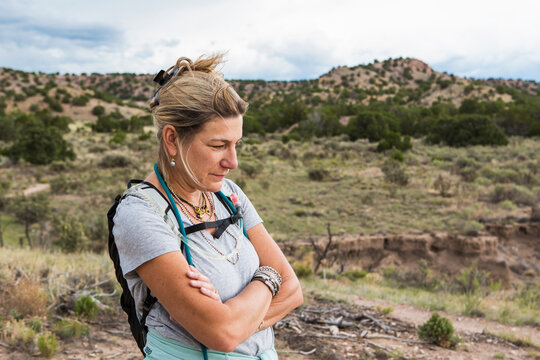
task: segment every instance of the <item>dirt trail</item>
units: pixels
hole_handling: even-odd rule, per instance
[[[46,183],[40,183],[32,186],[23,191],[23,193],[26,197],[27,196],[43,191],[49,190],[50,188],[50,184]]]
[[[481,318],[472,318],[461,315],[449,314],[437,310],[440,315],[450,319],[452,321],[455,331],[462,334],[467,334],[488,332],[494,334],[500,333],[513,334],[518,337],[527,338],[535,343],[540,344],[540,327],[507,325]],[[391,306],[394,310],[392,311],[391,316],[403,321],[414,325],[418,327],[430,318],[432,312],[420,309],[407,304],[397,304],[389,301],[381,300],[372,300],[359,297],[354,302],[359,305],[373,307],[387,307]]]

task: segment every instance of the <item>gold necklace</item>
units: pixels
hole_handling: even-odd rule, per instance
[[[171,186],[170,190],[171,189],[173,196],[177,200],[181,203],[185,203],[189,205],[193,210],[196,216],[199,220],[203,220],[202,219],[205,214],[210,215],[210,211],[208,208],[206,200],[204,193],[201,193],[200,202],[199,201],[199,206],[197,206],[191,203],[177,194]]]

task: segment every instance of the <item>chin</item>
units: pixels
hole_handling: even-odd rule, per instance
[[[220,181],[218,182],[214,182],[210,184],[207,184],[207,190],[211,192],[216,192],[220,190],[221,190],[223,182],[224,181]]]

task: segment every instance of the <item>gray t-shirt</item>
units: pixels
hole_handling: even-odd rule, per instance
[[[150,203],[136,196],[127,196],[118,206],[114,220],[113,232],[119,254],[121,266],[131,292],[136,302],[138,311],[142,314],[142,305],[147,293],[147,287],[134,270],[144,263],[158,256],[174,251],[180,251],[180,238]],[[218,239],[214,239],[209,233],[205,232],[206,240],[200,231],[188,235],[190,250],[194,266],[203,274],[209,278],[224,302],[240,293],[250,282],[255,271],[259,266],[259,257],[249,240],[243,235],[242,228],[237,224],[232,224]],[[153,328],[165,337],[177,340],[189,346],[200,349],[200,344],[179,324],[170,320],[169,314],[158,301],[152,308],[145,323],[149,328]],[[239,187],[226,178],[221,190],[227,196],[234,192],[238,197],[243,214],[243,221],[246,231],[262,222],[251,202]],[[274,335],[271,327],[254,334],[236,348],[235,352],[252,356],[256,356],[273,347]],[[218,219],[229,217],[230,213],[213,193],[216,214]],[[229,255],[232,262],[236,261],[235,248],[238,253],[238,262],[234,264],[227,260],[209,245],[210,241],[225,255]],[[185,216],[181,216],[185,227],[192,225],[191,221]],[[149,186],[142,184],[137,186]]]

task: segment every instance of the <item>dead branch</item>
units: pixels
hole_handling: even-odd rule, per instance
[[[111,359],[118,358],[119,355],[123,354],[123,352],[117,352],[117,353],[110,355],[106,356],[105,359]]]
[[[304,355],[310,355],[316,352],[317,349],[315,348],[311,349],[313,350],[307,351],[289,350],[278,350],[278,352],[283,353],[298,353]]]
[[[131,333],[128,333],[123,331],[119,331],[107,329],[104,329],[104,331],[112,335],[129,336],[131,336]]]
[[[364,312],[363,312],[361,316],[361,317],[366,318],[370,320],[376,325],[382,329],[386,332],[399,332],[404,330],[402,330],[393,328],[385,325],[380,321],[372,316]]]
[[[325,338],[344,339],[354,341],[356,340],[356,335],[354,335],[354,337],[342,335],[334,335],[319,333],[310,332],[305,335],[310,336],[321,338]]]
[[[317,273],[318,269],[323,261],[324,259],[326,262],[328,251],[330,250],[332,243],[332,238],[331,227],[330,223],[327,223],[328,241],[324,249],[321,249],[315,242],[312,238],[309,238],[309,239],[314,250],[316,255],[316,260],[314,269],[314,273]]]
[[[362,337],[369,339],[383,338],[385,339],[396,340],[402,342],[416,344],[429,344],[429,342],[418,340],[406,339],[388,335],[376,333],[377,334],[366,334]]]
[[[378,344],[372,342],[366,341],[366,345],[367,344],[373,347],[377,348],[381,350],[383,350],[389,353],[393,351],[392,349]]]

